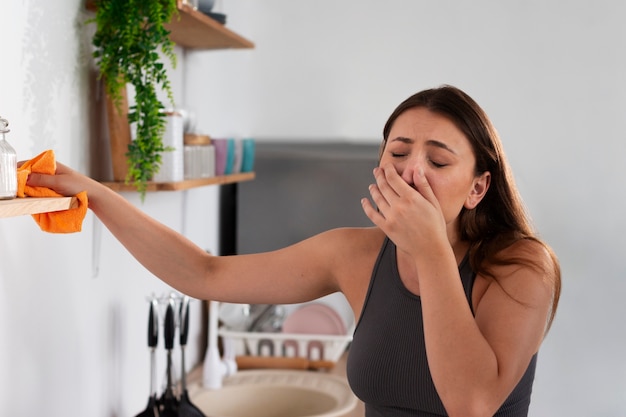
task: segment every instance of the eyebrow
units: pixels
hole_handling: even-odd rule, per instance
[[[454,150],[444,143],[440,141],[432,139],[430,139],[426,141],[426,145],[431,146],[437,147],[445,150],[455,155],[457,154]],[[401,136],[395,138],[390,141],[393,142],[399,142],[408,144],[412,144],[415,142],[412,138],[402,137]]]

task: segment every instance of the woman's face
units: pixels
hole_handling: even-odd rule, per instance
[[[422,107],[407,109],[396,119],[390,131],[380,162],[381,166],[389,163],[393,164],[400,176],[410,185],[414,185],[419,169],[423,171],[440,205],[446,222],[449,226],[455,224],[462,207],[472,209],[478,204],[488,189],[490,177],[488,172],[475,176],[475,156],[469,141],[463,133],[448,118]]]

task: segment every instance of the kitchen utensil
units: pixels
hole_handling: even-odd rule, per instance
[[[277,315],[276,310],[277,306],[272,304],[258,304],[253,306],[256,311],[249,327],[249,331],[254,332],[263,332],[272,327],[271,323],[273,318]]]
[[[185,348],[187,343],[189,326],[189,296],[184,296],[181,302],[180,309],[179,336],[181,352],[181,360],[182,364],[181,373],[181,390],[180,399],[178,405],[178,415],[181,417],[205,417],[201,410],[196,407],[190,400],[188,394],[186,386],[185,365]]]
[[[156,363],[155,350],[158,343],[158,302],[154,297],[150,303],[148,326],[148,345],[150,349],[150,394],[148,403],[146,409],[137,415],[136,417],[159,417],[159,414],[157,398],[155,387],[155,365]]]
[[[172,352],[174,343],[175,331],[174,300],[170,298],[166,310],[164,325],[164,333],[165,345],[167,352],[167,383],[166,388],[161,398],[160,417],[178,417],[178,402],[174,390],[174,385],[172,371]]]
[[[242,355],[236,357],[236,361],[238,369],[296,369],[305,370],[332,369],[336,362],[325,360],[311,360],[301,357],[278,357],[250,356]]]
[[[250,323],[251,308],[251,304],[225,303],[223,302],[219,304],[218,315],[219,320],[230,329],[240,331],[247,330]]]

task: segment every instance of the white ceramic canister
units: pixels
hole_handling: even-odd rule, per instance
[[[196,159],[196,151],[197,145],[184,145],[184,176],[185,180],[197,178],[197,174],[198,170]]]
[[[215,146],[212,144],[205,147],[204,156],[204,169],[202,172],[202,178],[210,178],[216,176]]]
[[[215,151],[211,142],[211,138],[207,135],[192,134],[186,133],[184,138],[185,160],[185,179],[206,178],[215,176]]]
[[[169,151],[163,152],[161,156],[162,162],[159,172],[154,175],[153,181],[158,182],[174,182],[184,180],[184,128],[183,117],[178,111],[169,110],[165,112],[167,116],[166,128],[162,138],[163,146],[167,148],[173,148]]]
[[[206,159],[206,151],[211,145],[185,145],[185,179],[191,179],[204,178],[208,177],[206,170],[207,163]]]

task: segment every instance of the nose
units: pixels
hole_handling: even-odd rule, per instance
[[[415,179],[418,173],[419,172],[424,170],[424,165],[423,161],[419,158],[415,157],[407,160],[398,170],[401,177],[406,183],[412,186],[415,184]]]

